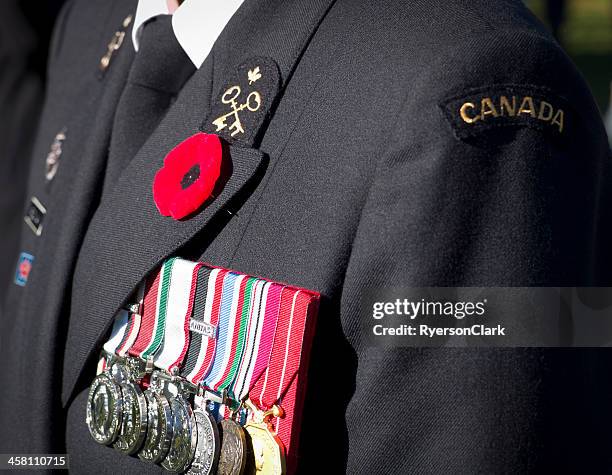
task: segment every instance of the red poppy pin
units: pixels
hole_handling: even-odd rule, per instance
[[[153,184],[153,195],[155,203],[160,213],[164,216],[170,216],[177,221],[193,213],[210,197],[221,172],[222,156],[222,146],[220,138],[216,135],[199,132],[182,142],[169,152],[165,158],[163,167],[156,174]]]

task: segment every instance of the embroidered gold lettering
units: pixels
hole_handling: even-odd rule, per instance
[[[516,96],[512,96],[512,106],[506,96],[501,96],[500,101],[500,108],[502,116],[507,115],[511,117],[514,117],[516,113],[516,104],[517,100]]]
[[[494,117],[498,117],[499,115],[491,99],[491,98],[486,97],[488,98],[483,98],[481,101],[481,117],[483,120],[486,119],[486,116],[490,115]]]
[[[537,117],[534,104],[533,98],[529,96],[525,96],[523,100],[519,109],[517,116],[523,114],[523,113],[528,114],[530,114],[533,118]]]
[[[559,128],[559,132],[563,132],[564,124],[564,111],[561,109],[559,109],[552,120],[552,124],[558,126]]]
[[[561,134],[564,130],[564,109],[556,109],[555,105],[547,101],[535,99],[531,96],[512,96],[503,95],[496,97],[484,97],[475,102],[465,102],[461,107],[459,111],[461,119],[468,124],[473,124],[477,122],[493,121],[497,118],[505,117],[510,118],[530,118],[547,123],[557,128]]]
[[[554,110],[552,105],[546,101],[542,101],[540,105],[540,107],[538,117],[539,120],[548,121],[552,118]]]
[[[467,109],[473,110],[476,108],[475,104],[470,102],[465,102],[460,109],[460,113],[461,117],[466,123],[471,124],[476,122],[481,118],[477,115],[473,116],[468,115],[467,111],[469,110]]]

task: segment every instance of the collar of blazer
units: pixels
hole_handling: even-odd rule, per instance
[[[211,97],[217,97],[226,77],[247,58],[257,56],[272,57],[279,66],[282,90],[288,82],[294,67],[334,0],[310,0],[306,8],[301,0],[275,0],[265,2],[246,0],[218,38],[209,57],[186,85],[163,121],[126,168],[113,188],[107,193],[93,217],[82,245],[74,275],[70,318],[64,363],[62,402],[66,406],[79,389],[85,388],[92,376],[82,370],[95,360],[100,343],[111,325],[114,315],[141,279],[166,257],[173,254],[196,237],[205,247],[232,217],[226,210],[236,210],[246,201],[265,173],[268,159],[266,154],[255,148],[231,146],[231,174],[211,203],[188,220],[176,221],[159,214],[153,201],[151,189],[154,176],[166,153],[184,139],[196,132],[211,108]]]

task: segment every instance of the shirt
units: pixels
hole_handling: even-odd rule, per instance
[[[186,0],[173,12],[172,25],[174,33],[179,43],[196,68],[200,67],[211,50],[216,40],[231,18],[243,2],[243,0]],[[132,40],[134,48],[138,51],[140,37],[143,25],[152,18],[158,15],[171,13],[167,0],[139,0],[136,11],[132,33]]]

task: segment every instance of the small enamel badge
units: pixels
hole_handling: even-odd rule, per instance
[[[275,101],[280,85],[280,77],[278,67],[271,58],[259,57],[253,57],[241,64],[231,76],[214,101],[211,112],[202,125],[202,131],[215,133],[230,143],[238,142],[251,146],[268,116]]]
[[[45,177],[48,183],[53,180],[57,172],[59,166],[59,162],[62,154],[62,145],[66,138],[67,129],[65,127],[56,135],[48,153],[46,158],[45,165]]]
[[[19,257],[17,264],[14,281],[18,285],[22,287],[26,285],[33,265],[34,257],[30,253],[22,252]]]

